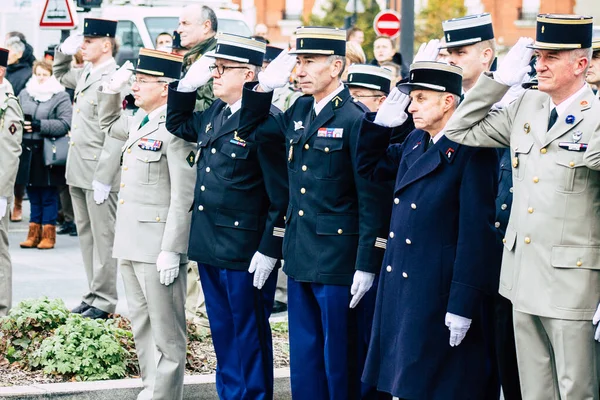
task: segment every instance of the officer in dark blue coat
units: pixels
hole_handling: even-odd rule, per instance
[[[273,363],[271,333],[268,320],[273,304],[277,273],[271,273],[281,255],[285,211],[288,201],[285,149],[283,144],[274,143],[258,147],[252,139],[253,132],[240,123],[241,96],[244,83],[254,79],[262,64],[266,44],[255,40],[234,35],[223,34],[218,37],[215,52],[206,54],[192,65],[185,78],[170,87],[166,123],[167,129],[175,135],[198,144],[198,154],[189,154],[189,163],[197,162],[197,179],[195,188],[189,248],[189,258],[197,261],[207,309],[217,361],[217,390],[221,399],[273,399]],[[207,83],[212,76],[215,96],[219,97],[205,112],[194,112],[197,88]],[[280,112],[274,107],[265,112]]]
[[[333,28],[304,27],[297,30],[296,48],[289,53],[283,51],[259,76],[259,85],[245,85],[241,122],[258,115],[267,116],[273,90],[288,81],[291,70],[295,65],[299,85],[304,93],[284,114],[270,116],[260,125],[255,136],[264,145],[271,143],[286,143],[290,194],[283,247],[284,271],[288,276],[288,305],[292,396],[297,399],[332,400],[360,398],[367,395],[367,388],[361,391],[360,377],[364,361],[360,356],[360,347],[366,344],[364,333],[371,328],[363,316],[372,314],[374,304],[360,300],[370,289],[381,264],[388,222],[383,209],[377,205],[389,194],[385,186],[367,181],[357,174],[355,149],[358,131],[365,109],[361,103],[355,102],[340,79],[345,64],[345,31]]]
[[[379,390],[403,399],[483,400],[487,381],[485,332],[481,315],[484,298],[495,289],[488,256],[495,251],[494,202],[497,185],[497,157],[494,150],[472,148],[453,143],[444,136],[444,127],[457,106],[461,92],[461,68],[434,62],[420,62],[412,65],[409,82],[399,85],[400,90],[410,93],[410,98],[394,88],[374,118],[371,113],[363,122],[358,143],[358,170],[361,175],[375,181],[395,177],[392,218],[383,265],[380,276],[372,335],[363,380]],[[392,129],[404,122],[407,117],[403,112],[409,100],[416,128],[402,145],[389,145]]]

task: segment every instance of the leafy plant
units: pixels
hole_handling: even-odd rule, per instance
[[[415,50],[418,49],[421,43],[425,43],[432,39],[439,39],[443,36],[442,21],[450,19],[464,16],[467,10],[464,4],[464,0],[429,0],[426,5],[415,19]]]
[[[69,315],[69,311],[61,299],[50,299],[44,297],[39,299],[27,299],[12,308],[7,316],[0,319],[0,354],[4,355],[8,361],[17,365],[23,369],[30,369],[30,357],[40,346],[43,340],[52,334],[56,328],[65,323]]]
[[[76,314],[71,314],[65,324],[55,330],[54,335],[44,340],[34,356],[36,364],[42,366],[45,374],[59,374],[79,380],[96,380],[115,379],[124,377],[127,371],[128,353],[121,345],[120,339],[128,338],[127,332],[123,329],[116,326],[113,321],[103,321],[84,318]]]

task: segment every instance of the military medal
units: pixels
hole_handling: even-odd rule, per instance
[[[575,121],[575,117],[572,115],[568,115],[565,120],[566,123],[569,124],[573,124]]]
[[[141,138],[138,144],[138,147],[143,150],[156,151],[160,150],[162,146],[162,141],[158,140],[151,139],[145,138]]]
[[[567,142],[559,142],[559,147],[565,149],[569,151],[574,151],[581,152],[586,150],[589,144],[585,143]]]
[[[584,133],[580,131],[576,131],[572,133],[572,137],[573,143],[579,143],[580,139],[581,140],[583,134]]]

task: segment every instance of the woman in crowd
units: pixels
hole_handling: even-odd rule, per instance
[[[19,245],[24,248],[50,249],[54,247],[56,236],[56,221],[58,210],[58,193],[57,186],[65,184],[65,166],[46,166],[44,162],[44,137],[51,137],[58,138],[68,134],[72,115],[72,107],[70,99],[64,88],[52,74],[52,65],[49,61],[43,60],[34,62],[34,75],[28,82],[25,88],[18,96],[25,116],[23,140],[17,183],[26,186],[31,208],[29,232],[26,240]]]

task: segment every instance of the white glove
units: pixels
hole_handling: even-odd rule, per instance
[[[103,203],[106,199],[108,199],[110,193],[111,187],[110,185],[106,185],[96,180],[93,180],[92,185],[92,187],[94,191],[94,201],[99,205]]]
[[[396,127],[401,125],[409,118],[405,111],[410,101],[410,97],[407,95],[401,92],[395,87],[394,87],[386,98],[377,112],[374,122],[376,124],[385,127]]]
[[[248,270],[249,273],[254,273],[253,284],[256,288],[261,289],[271,273],[275,266],[277,259],[266,256],[262,254],[257,251],[252,258]]]
[[[513,86],[521,83],[526,75],[530,70],[529,64],[534,51],[526,46],[533,44],[533,40],[531,38],[521,37],[505,56],[497,71],[493,73],[494,78],[497,82],[507,86]]]
[[[0,197],[0,219],[2,219],[6,214],[8,205],[7,198],[8,197]]]
[[[375,274],[357,270],[354,275],[353,279],[353,283],[351,287],[351,293],[353,296],[350,303],[349,307],[354,309],[364,295],[371,287],[374,281]]]
[[[78,51],[83,43],[84,38],[82,34],[72,34],[62,43],[60,47],[60,51],[66,55],[75,55]]]
[[[461,316],[450,313],[446,313],[445,320],[445,325],[449,328],[450,332],[450,338],[449,343],[451,347],[457,346],[461,343],[470,327],[472,320]]]
[[[209,67],[214,64],[214,58],[203,55],[191,65],[184,78],[179,81],[177,90],[183,92],[194,92],[200,87],[205,85],[212,77],[212,75]]]
[[[179,275],[180,260],[181,258],[179,253],[167,251],[161,251],[159,254],[156,262],[157,266],[157,270],[160,274],[160,283],[166,286],[170,285]]]
[[[258,77],[259,85],[264,92],[270,92],[277,88],[283,87],[288,84],[291,73],[297,62],[297,57],[294,55],[290,55],[287,50],[284,50],[270,63],[264,71],[259,72]]]
[[[121,93],[126,88],[133,73],[130,69],[133,69],[133,64],[128,60],[116,71],[113,73],[107,86],[105,92],[110,93]]]
[[[593,317],[593,325],[597,325],[596,331],[595,332],[594,339],[599,342],[600,342],[600,324],[597,323],[600,321],[600,303]]]
[[[436,61],[439,53],[440,47],[440,39],[433,39],[426,43],[422,43],[417,53],[414,58],[413,62]]]

